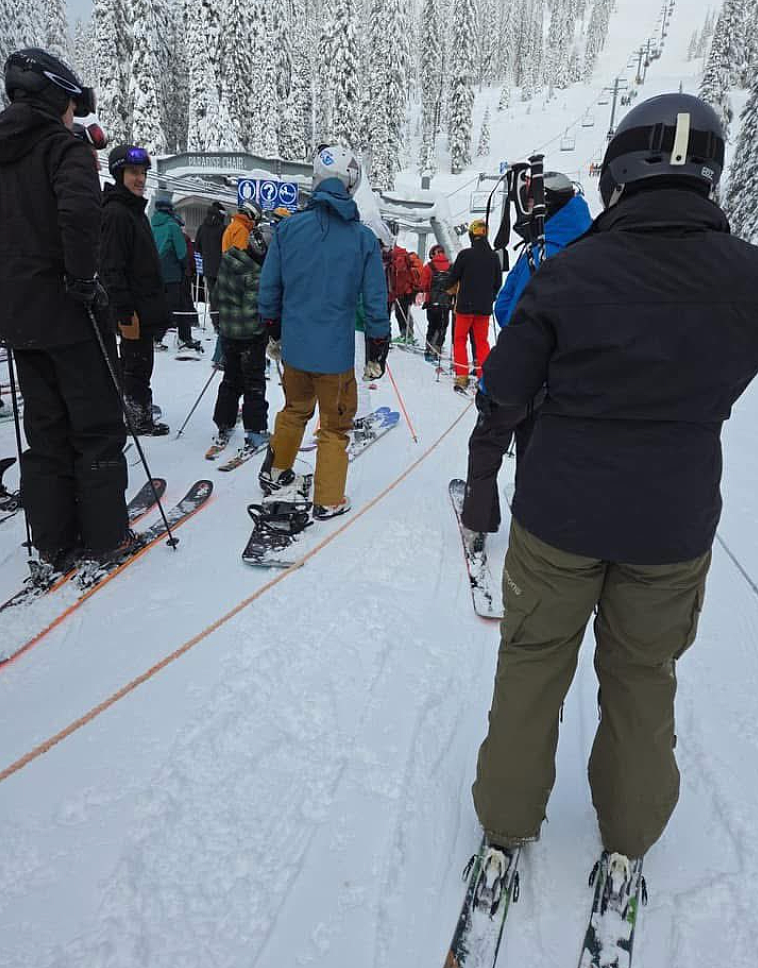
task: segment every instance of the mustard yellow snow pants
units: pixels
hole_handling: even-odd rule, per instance
[[[314,503],[320,505],[335,505],[344,498],[348,464],[347,448],[357,406],[357,386],[353,369],[339,374],[307,373],[284,364],[283,376],[285,406],[276,417],[274,434],[270,443],[273,454],[273,466],[281,470],[291,468],[300,448],[307,423],[313,415],[318,402],[320,427],[317,433],[318,444],[314,483]]]
[[[642,856],[660,837],[678,801],[679,773],[674,754],[675,739],[674,704],[676,689],[675,662],[695,639],[711,554],[679,564],[643,566],[605,562],[564,552],[539,540],[513,520],[503,582],[505,610],[488,734],[480,749],[473,793],[478,816],[490,840],[504,845],[538,836],[554,781],[560,709],[574,675],[585,628],[595,608],[595,667],[600,685],[600,719],[589,763],[589,779],[604,848],[634,857]]]

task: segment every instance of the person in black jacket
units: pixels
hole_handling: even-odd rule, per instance
[[[758,249],[730,235],[728,220],[711,198],[724,166],[724,132],[715,111],[696,97],[674,94],[655,97],[627,113],[607,149],[599,185],[606,208],[586,235],[546,262],[532,278],[483,369],[488,395],[518,423],[542,386],[547,392],[519,473],[504,579],[505,619],[488,735],[480,751],[473,798],[492,851],[538,837],[554,778],[560,708],[572,679],[585,627],[595,612],[595,666],[600,682],[600,719],[589,764],[589,778],[605,851],[601,863],[626,878],[663,831],[678,799],[679,775],[674,754],[676,661],[694,641],[721,504],[721,429],[734,404],[758,371]]]
[[[116,183],[105,186],[102,229],[102,278],[109,295],[113,315],[121,337],[120,347],[122,366],[124,398],[137,433],[141,435],[166,435],[169,431],[168,425],[153,420],[151,381],[154,363],[154,337],[163,333],[169,324],[170,316],[165,297],[160,262],[150,224],[145,214],[147,201],[144,197],[146,173],[150,166],[150,158],[145,149],[132,145],[118,145],[109,154],[109,170]]]
[[[94,331],[88,309],[103,323],[104,292],[97,279],[101,210],[100,184],[89,147],[72,133],[74,118],[94,111],[94,95],[63,62],[38,48],[13,53],[5,64],[5,90],[11,104],[0,116],[0,226],[0,339],[12,348],[25,405],[24,425],[28,446],[21,461],[21,487],[35,545],[46,568],[39,569],[40,578],[69,567],[82,550],[89,558],[108,554],[130,542],[124,494],[128,478],[122,452],[125,438],[120,402]],[[103,340],[116,352],[112,334],[105,331]]]
[[[195,249],[201,255],[203,263],[203,272],[206,288],[206,292],[210,305],[214,327],[218,330],[217,302],[215,295],[215,289],[222,253],[222,240],[225,229],[225,222],[226,212],[221,202],[214,202],[208,209],[204,220],[198,229],[195,241]]]
[[[481,376],[481,369],[490,351],[488,339],[488,327],[494,301],[502,283],[502,271],[499,259],[488,241],[486,223],[482,220],[475,220],[469,225],[470,248],[461,250],[445,281],[448,290],[457,289],[453,347],[456,388],[465,389],[469,382],[469,368],[467,348],[467,341],[471,332],[476,348],[476,377]]]

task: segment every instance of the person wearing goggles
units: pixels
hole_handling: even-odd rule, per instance
[[[147,202],[145,195],[147,172],[151,166],[150,156],[143,147],[123,144],[113,148],[108,157],[109,171],[115,182],[105,186],[104,192],[101,254],[103,279],[109,293],[113,317],[119,332],[124,398],[138,434],[156,436],[168,434],[169,427],[153,418],[151,381],[154,363],[154,338],[162,336],[171,321],[166,298],[159,255],[149,221],[145,213]]]
[[[95,107],[94,91],[85,87],[66,64],[39,48],[13,52],[4,65],[4,83],[9,105],[0,115],[0,224],[8,228],[0,238],[0,338],[11,350],[25,404],[24,427],[28,446],[21,459],[21,484],[35,548],[41,563],[35,574],[42,584],[80,558],[106,558],[130,540],[124,494],[128,477],[122,451],[125,441],[122,411],[92,322],[102,329],[106,350],[115,353],[115,339],[107,330],[104,306],[108,299],[97,278],[101,217],[101,190],[90,147],[73,134],[74,117],[87,117]]]

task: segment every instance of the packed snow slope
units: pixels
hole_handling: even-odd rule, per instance
[[[447,486],[450,477],[464,475],[473,410],[387,495],[358,518],[357,512],[394,482],[459,418],[468,404],[417,357],[395,350],[389,361],[419,442],[403,422],[350,467],[353,523],[305,564],[148,680],[0,784],[0,968],[291,968],[433,968],[442,964],[462,896],[461,870],[480,837],[470,798],[477,749],[485,732],[498,644],[498,627],[475,618]],[[725,505],[698,641],[679,664],[678,755],[683,777],[681,803],[667,832],[645,862],[651,901],[641,917],[635,962],[646,968],[753,967],[758,918],[753,872],[758,868],[755,694],[758,689],[758,512],[756,508],[758,387],[749,388],[725,431]],[[157,546],[0,676],[0,771],[70,725],[263,587],[272,575],[246,567],[239,558],[249,530],[245,504],[259,497],[256,461],[226,476],[202,458],[210,439],[214,384],[183,435],[145,441],[153,472],[168,479],[168,501],[180,497],[192,480],[208,476],[216,484],[213,501],[181,531],[178,551]],[[557,779],[542,840],[524,854],[521,899],[510,915],[500,964],[557,967],[575,965],[591,899],[586,879],[600,847],[584,771],[596,723],[596,689],[589,634],[562,723]],[[154,387],[168,424],[176,431],[209,374],[208,362],[177,362],[170,354],[158,358]],[[650,73],[678,86],[679,52],[705,13],[697,2],[678,0],[665,54]],[[606,57],[639,43],[659,6],[648,0],[619,0]],[[25,574],[22,520],[0,529],[0,598],[12,594]],[[0,644],[33,631],[35,616],[32,612],[0,617]],[[301,542],[304,551],[341,527],[345,519],[318,526]],[[387,377],[370,394],[372,406],[398,405]],[[506,525],[490,546],[493,568],[500,572],[506,541]],[[12,425],[0,425],[0,456],[14,452]],[[268,385],[272,414],[282,402],[276,378]],[[507,461],[500,479],[503,492],[512,481],[513,465]],[[142,470],[131,466],[130,494],[142,484]],[[211,332],[200,333],[209,357]]]

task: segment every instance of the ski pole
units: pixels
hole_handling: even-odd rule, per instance
[[[183,433],[188,423],[201,401],[210,384],[219,370],[214,366],[212,366],[211,374],[202,389],[184,422],[176,435],[174,439],[177,440]]]
[[[123,395],[113,364],[106,347],[92,307],[87,304],[86,309],[103,357],[121,405],[124,418],[137,450],[144,468],[168,536],[167,544],[175,550],[179,540],[174,537],[160,497],[155,486],[154,480]]]
[[[394,389],[406,421],[408,425],[411,436],[415,443],[418,443],[418,439],[405,406],[404,402],[390,368],[389,364],[386,365],[386,370]]]
[[[546,206],[544,180],[544,154],[535,154],[528,159],[531,166],[531,193],[534,201],[532,213],[535,229],[535,238],[533,243],[537,245],[540,263],[545,260],[545,228]]]
[[[16,442],[19,466],[19,471],[21,474],[22,460],[22,447],[20,427],[20,417],[18,405],[16,382],[14,368],[14,361],[12,348],[8,345],[7,352],[7,358],[14,418]],[[30,524],[27,511],[22,499],[22,508],[24,516],[27,539],[25,546],[30,553],[32,548],[32,538]]]

